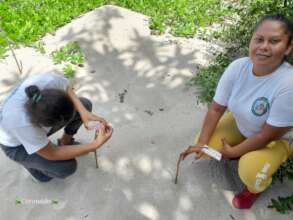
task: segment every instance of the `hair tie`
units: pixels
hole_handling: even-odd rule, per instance
[[[34,94],[32,98],[32,99],[34,103],[38,103],[42,98],[42,95],[40,94]]]

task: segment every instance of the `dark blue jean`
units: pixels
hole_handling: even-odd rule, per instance
[[[40,156],[36,153],[30,154],[32,155],[27,154],[26,150],[22,145],[14,147],[10,147],[6,146],[0,144],[1,147],[5,154],[11,159],[24,166],[30,173],[34,177],[41,182],[47,182],[54,178],[65,178],[72,174],[76,171],[77,167],[77,161],[74,159],[60,161],[52,160],[48,160]],[[72,135],[76,134],[82,123],[79,113],[75,112],[74,117],[69,121],[67,123],[61,124],[52,128],[47,135],[49,136],[64,127],[64,130],[66,134]],[[87,110],[92,111],[92,103],[88,99],[81,97],[80,99],[83,104]]]

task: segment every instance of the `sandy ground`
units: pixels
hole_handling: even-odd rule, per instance
[[[90,220],[160,220],[229,219],[234,220],[279,219],[293,219],[293,213],[283,216],[265,207],[272,197],[292,195],[292,183],[276,184],[263,194],[252,209],[244,211],[235,209],[230,205],[234,192],[241,190],[242,186],[237,176],[237,162],[219,162],[203,160],[192,164],[192,157],[182,164],[178,185],[173,183],[178,155],[188,145],[192,143],[195,133],[199,130],[206,108],[197,104],[195,88],[187,88],[186,84],[199,67],[207,64],[215,52],[222,48],[197,39],[181,39],[168,36],[152,36],[148,27],[148,20],[146,16],[116,7],[105,6],[83,15],[61,28],[56,33],[45,36],[43,40],[46,44],[47,55],[42,55],[30,48],[21,48],[16,51],[17,56],[23,63],[23,77],[54,69],[61,71],[62,65],[54,66],[48,53],[71,41],[78,41],[85,54],[86,62],[84,66],[77,69],[76,86],[78,94],[90,98],[94,103],[94,112],[108,119],[114,126],[115,131],[111,140],[98,152],[100,168],[96,170],[94,156],[91,154],[78,158],[79,167],[75,174],[64,180],[55,180],[43,184],[34,182],[26,171],[0,153],[0,199],[0,219],[50,220],[54,219],[67,220],[83,219]],[[2,100],[10,89],[20,78],[12,56],[10,54],[0,65],[0,96]],[[90,142],[94,135],[82,129],[76,138],[83,142]],[[57,204],[47,204],[56,199]],[[17,197],[23,204],[16,204]]]

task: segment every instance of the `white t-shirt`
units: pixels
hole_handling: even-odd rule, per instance
[[[238,59],[230,64],[223,74],[218,84],[214,98],[214,101],[223,106],[227,106],[228,110],[232,112],[240,131],[245,137],[250,137],[261,131],[262,126],[266,123],[276,127],[289,127],[293,126],[293,68],[289,63],[285,62],[276,70],[271,74],[264,76],[255,76],[252,71],[253,64],[250,58],[246,57]]]
[[[38,74],[28,78],[20,84],[20,86],[7,98],[3,104],[2,109],[0,124],[0,143],[4,145],[13,147],[23,145],[28,154],[34,153],[42,148],[48,144],[49,140],[47,137],[47,133],[52,128],[48,127],[37,127],[31,123],[24,106],[28,98],[25,92],[25,88],[31,85],[35,85],[39,87],[39,90],[52,88],[56,89],[60,89],[66,91],[68,86],[68,80],[60,75],[53,73],[46,73],[42,74]]]

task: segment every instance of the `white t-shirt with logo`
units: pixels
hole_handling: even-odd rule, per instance
[[[28,98],[25,92],[25,88],[31,85],[35,85],[39,87],[40,90],[52,88],[56,89],[60,89],[66,91],[68,87],[68,80],[62,76],[54,73],[46,73],[42,74],[38,74],[28,78],[20,84],[20,85],[7,99],[3,104],[2,109],[0,120],[0,143],[6,146],[17,147],[15,146],[23,145],[28,154],[31,154],[36,152],[48,144],[49,140],[47,137],[47,134],[51,128],[49,127],[38,127],[32,124],[27,114],[24,106]]]
[[[214,98],[214,101],[223,106],[227,106],[228,110],[232,112],[240,131],[245,137],[250,137],[261,131],[261,129],[265,122],[270,125],[277,127],[289,127],[293,126],[293,68],[289,63],[285,62],[276,70],[271,74],[264,76],[255,76],[252,71],[253,64],[250,58],[247,57],[236,60],[230,64],[223,74],[218,84]]]

